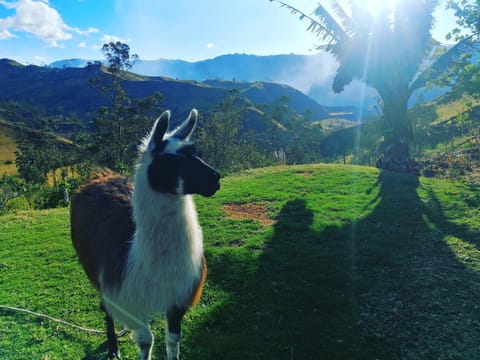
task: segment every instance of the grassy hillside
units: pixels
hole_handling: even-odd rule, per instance
[[[480,218],[479,214],[480,188],[462,183],[412,177],[369,168],[333,165],[317,165],[258,169],[224,179],[219,193],[210,199],[198,198],[197,205],[204,231],[209,274],[204,296],[199,306],[186,317],[181,348],[184,360],[225,358],[231,360],[262,359],[476,359],[480,351],[480,314],[478,310],[480,294]],[[70,244],[68,209],[58,209],[0,216],[0,303],[23,307],[89,327],[102,328],[102,320],[96,296],[79,266]],[[0,310],[0,359],[102,359],[106,347],[104,336],[86,334],[48,321],[6,310]],[[164,321],[154,321],[155,338],[154,359],[164,358],[163,331]],[[133,343],[125,336],[120,345],[125,359],[137,359]]]
[[[0,175],[6,174],[11,175],[16,174],[17,170],[15,164],[15,151],[17,150],[15,136],[13,128],[2,122],[0,122]]]
[[[15,158],[16,160],[15,152],[17,148],[16,132],[20,134],[25,138],[35,144],[41,143],[45,138],[53,136],[55,142],[58,149],[66,153],[70,153],[74,154],[76,150],[76,145],[72,143],[72,141],[63,137],[49,134],[38,130],[34,130],[26,127],[2,121],[0,118],[0,176],[5,173],[8,175],[13,175],[17,174],[17,169],[15,165]]]

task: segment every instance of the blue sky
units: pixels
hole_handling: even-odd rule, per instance
[[[11,58],[25,64],[47,64],[56,60],[72,58],[104,59],[100,49],[103,43],[113,40],[118,40],[128,43],[132,52],[138,54],[141,59],[178,59],[197,61],[229,53],[243,53],[261,55],[294,53],[299,54],[316,54],[315,46],[318,42],[314,35],[305,31],[309,23],[300,21],[286,9],[267,0],[0,0],[0,58]],[[433,36],[443,42],[445,34],[455,25],[452,13],[444,11],[444,0],[436,11],[437,25]],[[307,13],[311,13],[317,5],[318,0],[285,0]],[[379,0],[364,0],[369,4],[383,2]]]

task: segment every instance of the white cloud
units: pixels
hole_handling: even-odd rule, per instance
[[[100,43],[95,45],[92,45],[92,49],[98,51],[98,50],[102,50],[104,44],[112,42],[119,42],[127,44],[132,42],[130,38],[126,39],[121,38],[117,36],[105,34],[100,38]]]
[[[207,43],[206,46],[207,49],[212,49],[214,46],[214,44],[210,42],[211,43]]]
[[[99,44],[95,44],[91,46],[91,49],[97,51],[102,49],[104,44],[112,42],[118,42],[127,43],[127,44],[131,42],[131,39],[123,39],[119,37],[112,35],[105,34],[100,38],[100,42]]]
[[[5,40],[10,38],[15,37],[8,29],[1,29],[0,27],[0,40]]]
[[[83,35],[98,31],[98,29],[90,28],[86,30],[81,30],[70,26],[65,23],[58,11],[51,6],[48,0],[20,0],[12,2],[10,1],[0,0],[0,4],[6,8],[15,10],[15,15],[0,19],[0,39],[3,39],[13,32],[23,32],[31,34],[40,39],[46,42],[53,47],[59,47],[59,41],[71,40],[74,33]]]
[[[82,48],[86,48],[87,46],[86,42],[84,41],[83,41],[79,43],[78,42],[77,47]]]
[[[87,35],[100,32],[99,31],[99,29],[91,27],[90,27],[86,30],[81,30],[77,28],[74,28],[74,31],[78,34],[83,35]]]
[[[45,57],[37,55],[33,58],[32,64],[39,65],[43,66],[46,62],[46,61]]]
[[[130,39],[123,39],[113,35],[104,34],[101,39],[102,43],[102,44],[112,42],[117,42],[128,43],[132,40]]]

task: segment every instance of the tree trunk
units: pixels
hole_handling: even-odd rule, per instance
[[[383,102],[384,122],[384,135],[383,140],[378,149],[379,156],[376,162],[376,166],[380,168],[399,172],[416,173],[418,169],[416,161],[411,158],[410,148],[413,136],[410,124],[407,115],[407,109],[408,97],[405,93],[397,92],[392,95],[382,97]]]

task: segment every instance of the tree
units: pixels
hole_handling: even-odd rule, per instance
[[[471,97],[476,99],[480,98],[480,88],[478,85],[480,81],[480,60],[477,56],[476,62],[472,59],[473,51],[468,50],[480,51],[480,44],[479,40],[480,34],[480,0],[475,3],[463,0],[459,1],[450,0],[447,4],[447,8],[453,9],[457,18],[457,27],[447,34],[447,40],[454,40],[458,43],[470,42],[472,46],[468,47],[461,58],[454,62],[448,72],[437,82],[443,86],[448,86],[452,89],[449,94],[450,98],[454,99],[466,94]]]
[[[266,142],[267,148],[275,154],[275,157],[279,158],[279,162],[284,163],[286,154],[285,153],[286,141],[284,141],[286,130],[287,128],[291,128],[291,122],[295,115],[293,110],[290,106],[291,100],[288,96],[280,96],[269,104],[264,104],[261,109],[264,113],[265,118],[270,127],[268,134],[264,140]]]
[[[123,80],[119,72],[130,69],[134,60],[139,56],[131,55],[129,46],[120,42],[111,42],[103,45],[102,51],[106,56],[111,74],[105,74],[92,78],[91,84],[110,99],[111,105],[100,107],[97,115],[93,122],[91,132],[82,138],[89,159],[96,163],[113,169],[122,173],[129,172],[137,154],[137,146],[142,136],[150,129],[152,120],[162,111],[158,106],[158,102],[164,97],[157,91],[150,96],[140,99],[131,99],[123,87]]]
[[[112,106],[102,106],[98,111],[98,115],[94,120],[92,126],[92,131],[86,138],[87,145],[86,146],[90,159],[99,164],[113,169],[122,173],[129,172],[134,161],[137,155],[137,146],[142,137],[148,130],[151,126],[152,119],[159,114],[161,110],[157,105],[159,100],[163,98],[161,94],[157,92],[148,97],[141,99],[130,99],[124,90],[116,83],[115,88],[112,93]]]
[[[278,2],[293,13],[311,22],[308,29],[318,35],[324,43],[318,47],[327,51],[334,55],[339,65],[332,87],[335,93],[340,93],[354,79],[359,79],[377,90],[384,120],[383,140],[379,147],[379,156],[376,163],[381,168],[404,172],[416,172],[416,162],[412,159],[410,149],[412,141],[412,127],[407,116],[408,100],[414,91],[426,85],[428,80],[447,70],[453,59],[458,57],[471,43],[467,40],[463,40],[443,54],[427,69],[421,68],[436,45],[432,38],[431,33],[434,19],[432,14],[437,4],[437,0],[409,0],[397,1],[393,10],[383,6],[375,16],[367,10],[360,0],[352,1],[349,13],[336,1],[332,1],[334,11],[330,12],[320,3],[311,17],[296,8],[277,0],[269,0]]]
[[[255,134],[251,131],[246,131],[243,127],[243,121],[248,115],[249,111],[239,94],[238,90],[232,90],[223,101],[219,103],[211,109],[201,121],[197,137],[199,146],[202,151],[202,156],[206,161],[219,170],[229,172],[268,164],[267,156],[260,150],[255,141]]]
[[[109,69],[112,73],[124,70],[129,70],[133,65],[138,58],[138,54],[130,54],[130,47],[126,44],[118,41],[116,42],[111,42],[103,44],[102,51],[109,64]]]
[[[8,212],[9,208],[9,201],[20,196],[20,191],[21,183],[19,179],[15,177],[4,174],[0,177],[0,215],[4,214],[4,213]]]
[[[61,167],[73,164],[77,161],[77,147],[69,142],[57,137],[53,131],[47,127],[43,127],[42,131],[31,131],[19,128],[16,133],[16,141],[18,149],[14,152],[16,157],[15,162],[20,176],[28,183],[44,184],[46,182],[48,173],[51,172],[52,178],[55,186],[57,181],[55,171]]]
[[[291,100],[288,96],[280,96],[268,104],[263,104],[258,107],[263,113],[266,128],[265,133],[260,142],[263,147],[273,154],[278,164],[291,164],[312,163],[320,160],[320,143],[324,137],[321,125],[314,122],[308,118],[309,112],[304,115],[298,113],[290,106]]]

